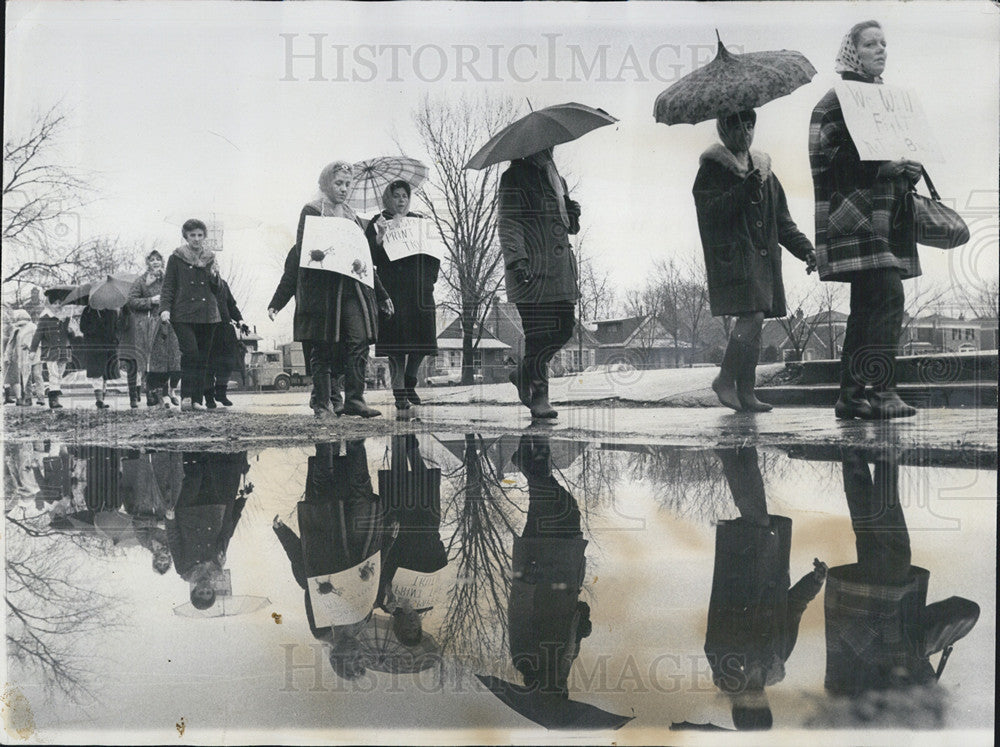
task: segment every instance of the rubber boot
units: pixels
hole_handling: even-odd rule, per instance
[[[104,402],[104,393],[100,391],[94,391],[96,404],[97,409],[108,409],[110,406]]]
[[[417,377],[404,376],[405,397],[413,405],[421,405],[421,400],[414,390],[417,384]]]
[[[129,401],[131,409],[137,409],[139,406],[141,394],[141,390],[139,386],[129,387]]]
[[[147,407],[154,407],[161,403],[161,393],[154,388],[149,387],[147,383],[146,402]]]
[[[740,359],[740,345],[735,340],[730,339],[722,362],[720,372],[711,385],[721,403],[725,406],[738,411],[743,410],[735,384],[736,373],[739,369]]]
[[[365,386],[364,373],[367,369],[367,355],[358,355],[349,361],[345,375],[345,402],[343,414],[369,418],[382,415],[380,411],[369,407],[364,399],[364,390]]]
[[[858,418],[867,420],[874,418],[874,412],[871,405],[865,395],[865,385],[856,379],[850,369],[850,357],[846,355],[841,358],[840,394],[835,405],[835,418],[840,419],[849,419]]]
[[[233,407],[233,402],[227,397],[228,384],[218,384],[215,386],[214,397],[216,402],[226,407]]]
[[[532,399],[532,386],[527,371],[527,365],[522,361],[515,370],[510,373],[509,378],[510,382],[514,385],[518,392],[518,397],[521,403],[526,407],[530,407]]]
[[[398,388],[393,389],[393,393],[396,409],[402,411],[408,410],[411,408],[411,404],[408,398],[406,388]]]
[[[558,414],[549,401],[548,363],[541,363],[540,375],[536,379],[531,382],[532,392],[532,396],[529,407],[533,418],[542,419],[549,419],[556,418]]]
[[[204,402],[206,409],[211,410],[217,409],[217,404],[214,395],[214,387],[207,389],[203,392]]]
[[[339,375],[331,375],[331,379],[330,402],[335,414],[339,416],[344,413],[344,398]]]
[[[53,390],[48,393],[48,402],[49,408],[53,410],[58,409],[63,409],[63,405],[59,401],[61,391],[57,390]]]
[[[870,395],[869,400],[875,419],[890,419],[914,416],[917,412],[916,408],[904,402],[898,395],[896,391],[891,390],[875,391]]]
[[[755,389],[756,375],[756,369],[760,353],[759,336],[755,344],[743,346],[740,357],[740,365],[736,381],[738,399],[745,411],[759,413],[772,411],[772,406],[759,400],[756,395]]]
[[[331,378],[329,373],[313,373],[314,393],[314,400],[312,403],[314,414],[317,419],[332,419],[337,416],[330,404]]]

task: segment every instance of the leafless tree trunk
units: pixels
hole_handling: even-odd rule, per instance
[[[432,177],[418,195],[440,234],[447,251],[441,274],[446,290],[442,305],[460,315],[463,336],[462,383],[472,385],[474,351],[482,334],[482,326],[503,279],[503,262],[498,239],[496,218],[499,169],[493,167],[480,171],[465,170],[464,166],[475,152],[496,132],[515,118],[518,110],[510,99],[484,95],[478,99],[463,98],[454,102],[426,97],[412,115],[417,132],[433,166]]]

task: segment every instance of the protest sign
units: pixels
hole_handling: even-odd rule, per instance
[[[377,552],[365,560],[346,570],[335,573],[313,577],[307,579],[313,615],[317,627],[335,626],[352,624],[364,620],[373,609],[377,596],[380,574],[380,556]]]
[[[374,287],[373,268],[368,243],[361,228],[354,222],[345,218],[335,217],[307,216],[300,255],[300,266],[304,268],[325,270],[338,273],[355,279],[370,287]]]
[[[427,219],[415,217],[401,217],[388,222],[387,230],[383,239],[383,246],[390,261],[394,261],[416,254],[427,254],[439,260],[443,259],[445,252],[445,247],[436,234],[436,229],[433,223]]]
[[[394,575],[390,591],[391,597],[390,605],[392,609],[404,609],[416,611],[424,611],[434,607],[440,575],[440,571],[425,573],[399,567]]]
[[[901,87],[846,81],[841,81],[834,87],[842,109],[845,122],[862,161],[875,160],[894,160],[905,158],[923,163],[944,161],[943,156],[933,136],[919,101],[912,91]]]

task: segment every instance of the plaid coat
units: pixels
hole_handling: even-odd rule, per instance
[[[912,217],[905,214],[903,197],[910,188],[906,178],[889,180],[876,178],[882,162],[862,161],[847,129],[835,90],[831,89],[814,108],[810,122],[809,153],[814,186],[817,266],[821,280],[850,281],[852,272],[881,268],[898,267],[903,280],[921,275]]]

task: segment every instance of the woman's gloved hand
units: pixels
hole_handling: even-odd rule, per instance
[[[533,280],[533,276],[530,270],[528,262],[526,259],[521,259],[514,263],[511,267],[516,279],[519,284],[524,285],[530,284]]]

